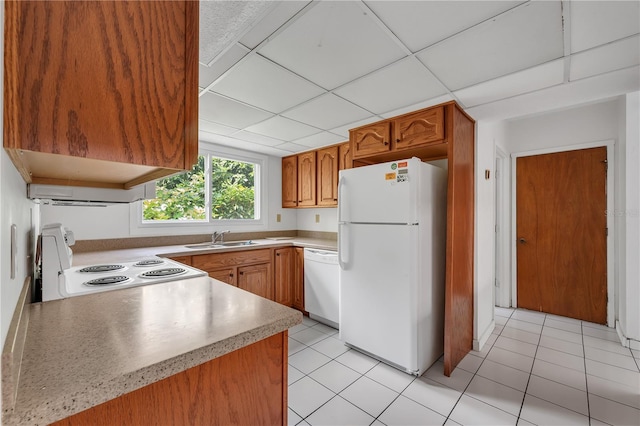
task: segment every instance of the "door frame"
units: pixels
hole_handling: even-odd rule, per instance
[[[495,245],[494,262],[495,266],[494,299],[494,305],[507,308],[511,306],[511,278],[509,269],[510,263],[508,256],[510,249],[509,243],[510,239],[510,231],[507,219],[510,214],[510,207],[508,199],[509,195],[509,180],[508,175],[509,171],[508,154],[501,147],[496,146],[495,153],[495,170],[494,174],[495,178]]]
[[[615,174],[614,161],[614,140],[600,141],[533,150],[511,153],[511,174],[512,178],[511,199],[511,305],[517,308],[517,220],[516,191],[517,187],[516,176],[516,168],[517,158],[521,157],[578,150],[601,147],[606,147],[607,151],[606,198],[607,212],[614,212],[614,178]],[[607,325],[615,328],[615,293],[614,270],[614,256],[615,232],[614,215],[605,213],[608,232],[606,240],[607,248],[607,308]]]

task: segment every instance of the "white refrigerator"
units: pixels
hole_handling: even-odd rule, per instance
[[[349,346],[370,355],[410,374],[420,375],[443,354],[447,171],[412,158],[340,171],[338,195],[338,244],[340,272],[339,316],[340,338]]]

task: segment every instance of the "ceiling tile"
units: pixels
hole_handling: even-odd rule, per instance
[[[561,2],[535,1],[509,11],[494,19],[472,28],[433,46],[418,54],[417,57],[452,91],[456,90],[549,61],[563,56],[563,41],[561,7]]]
[[[208,92],[199,97],[199,117],[206,120],[232,127],[240,129],[264,120],[272,116],[272,114],[240,103],[210,92]]]
[[[570,6],[571,32],[571,53],[577,52],[635,34],[640,33],[640,2],[636,1],[572,1]]]
[[[562,83],[564,78],[564,59],[559,59],[545,64],[491,80],[454,92],[454,95],[463,103],[465,107],[471,107],[490,102],[530,92]]]
[[[289,151],[267,146],[260,146],[256,147],[256,152],[258,152],[275,157],[283,157],[288,156],[292,154],[292,151]]]
[[[199,135],[200,141],[205,142],[221,145],[252,152],[259,152],[263,153],[268,154],[267,150],[271,148],[266,146],[254,143],[236,139],[224,136],[212,134],[207,132],[201,132]]]
[[[640,36],[637,36],[628,38],[596,48],[581,52],[571,56],[570,80],[575,80],[640,64]]]
[[[275,116],[270,119],[249,127],[246,130],[256,133],[268,136],[272,138],[281,139],[285,141],[289,141],[321,132],[320,129],[315,128],[281,116]]]
[[[208,64],[229,46],[243,36],[250,27],[259,19],[264,16],[276,3],[268,0],[250,1],[200,1],[199,51],[199,58],[202,63]]]
[[[247,54],[247,51],[238,45],[234,45],[221,55],[209,66],[199,63],[199,86],[205,88],[209,86],[214,81],[235,64],[243,57]]]
[[[303,138],[292,141],[297,144],[305,146],[311,148],[316,148],[335,144],[346,141],[342,137],[329,132],[322,132],[317,134]]]
[[[229,135],[238,131],[238,129],[226,126],[216,123],[201,119],[199,119],[199,130],[222,135]]]
[[[383,118],[389,118],[408,113],[429,107],[453,100],[452,95],[446,94],[434,98],[401,108],[391,111],[386,112],[379,115]]]
[[[275,147],[275,148],[291,152],[291,153],[295,153],[307,151],[309,150],[309,148],[305,146],[296,144],[294,143],[286,143]]]
[[[413,53],[514,7],[523,1],[366,1],[367,5]]]
[[[410,57],[377,71],[335,90],[334,93],[377,114],[419,102],[420,101],[444,94],[446,90],[425,68],[416,58]]]
[[[323,93],[324,90],[310,83],[302,78],[258,55],[251,55],[217,82],[210,90],[275,113],[281,112]]]
[[[324,1],[318,3],[288,27],[259,49],[260,53],[285,67],[327,89],[332,89],[366,74],[405,56],[403,51],[361,7],[359,2],[346,1],[342,2]]]
[[[240,131],[233,134],[232,137],[238,139],[263,145],[270,146],[274,146],[279,145],[285,142],[284,140],[271,138],[267,136],[247,131]]]
[[[373,115],[364,119],[349,123],[345,125],[330,129],[330,132],[336,134],[345,138],[345,140],[349,140],[349,130],[371,123],[373,123],[382,119],[378,116],[373,116]]]
[[[265,39],[284,24],[305,6],[310,2],[308,1],[301,1],[289,0],[279,2],[269,13],[246,33],[240,40],[241,43],[251,49],[255,48]]]
[[[371,113],[331,93],[323,95],[290,110],[281,115],[322,129],[326,129],[335,127],[364,118],[371,115]]]

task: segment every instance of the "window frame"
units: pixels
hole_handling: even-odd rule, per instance
[[[268,159],[266,155],[250,152],[204,142],[199,142],[199,155],[205,156],[205,201],[206,219],[196,220],[143,221],[143,202],[139,201],[131,204],[130,211],[130,234],[134,236],[157,235],[179,235],[208,233],[219,227],[233,231],[252,231],[265,230],[267,226],[267,219]],[[256,171],[254,175],[255,201],[255,219],[211,219],[211,156],[230,160],[246,162],[256,164]]]

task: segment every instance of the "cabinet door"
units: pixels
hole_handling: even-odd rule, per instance
[[[185,265],[191,266],[191,256],[178,256],[169,258],[177,262],[181,263]]]
[[[399,150],[441,142],[444,138],[444,113],[443,107],[436,107],[428,110],[402,116],[394,120],[394,131],[395,145],[394,149]]]
[[[275,257],[274,267],[275,269],[275,301],[288,306],[292,306],[293,300],[292,289],[293,291],[294,257],[295,252],[293,247],[274,249]]]
[[[333,206],[337,205],[338,165],[338,146],[334,146],[317,150],[317,206]]]
[[[339,145],[339,170],[343,170],[352,168],[352,161],[351,146],[349,142]]]
[[[297,246],[294,250],[294,257],[293,261],[294,265],[293,286],[293,307],[301,311],[304,311],[304,249]]]
[[[125,2],[124,1],[5,1],[5,90],[12,95],[4,98],[4,147],[19,155],[10,155],[26,182],[117,187],[128,187],[190,168],[197,161],[198,77],[198,2],[182,1],[160,2],[147,1]]]
[[[272,275],[271,262],[267,263],[259,264],[248,266],[242,266],[238,268],[238,287],[268,299],[274,300],[274,291],[272,279]]]
[[[298,155],[298,206],[316,206],[316,151],[303,153]]]
[[[221,269],[211,271],[207,271],[209,276],[214,279],[224,282],[231,285],[237,286],[236,279],[236,273],[235,268],[227,268]]]
[[[366,126],[350,130],[350,141],[354,151],[352,155],[354,159],[387,152],[391,150],[391,121],[384,121]]]
[[[297,156],[290,156],[282,159],[282,207],[285,208],[297,207],[298,203],[298,194],[297,190],[298,172],[297,164],[298,160]]]

